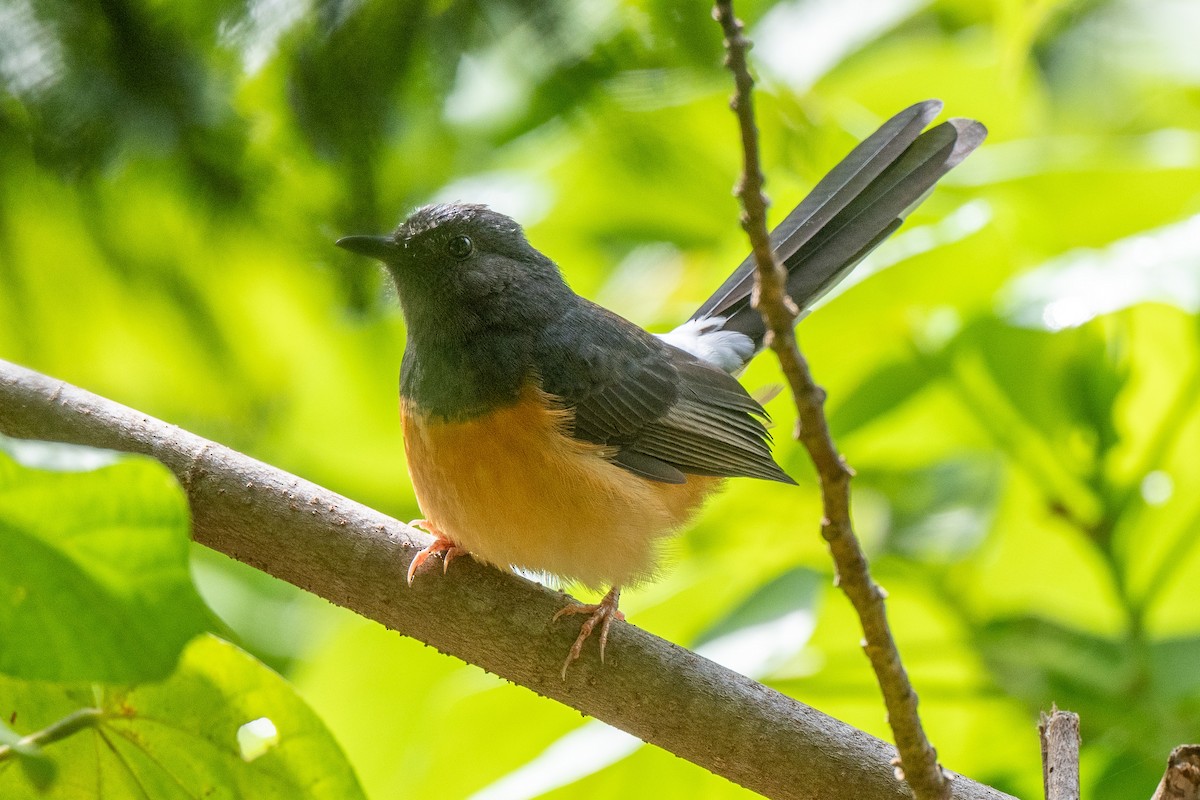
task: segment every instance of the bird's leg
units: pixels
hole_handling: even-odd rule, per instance
[[[555,622],[563,616],[581,614],[589,615],[582,625],[580,633],[570,650],[562,668],[561,674],[564,680],[571,663],[579,658],[584,644],[596,627],[600,624],[599,647],[601,663],[604,659],[604,653],[610,626],[614,618],[624,620],[625,616],[618,608],[620,587],[614,585],[600,602],[595,604],[574,603],[558,611],[551,620]]]
[[[434,524],[424,519],[418,519],[408,523],[410,527],[416,527],[435,536],[434,541],[416,554],[410,564],[407,574],[407,583],[411,586],[417,571],[420,567],[429,557],[438,553],[444,553],[443,562],[443,573],[445,574],[451,561],[466,551],[440,532]]]

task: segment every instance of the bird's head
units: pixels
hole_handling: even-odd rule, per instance
[[[514,319],[537,318],[571,294],[554,263],[529,244],[519,223],[483,205],[439,204],[418,208],[389,235],[351,235],[337,240],[338,247],[383,261],[395,283],[405,315],[411,326],[416,324],[511,323]]]

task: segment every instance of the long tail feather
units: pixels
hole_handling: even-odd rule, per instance
[[[940,101],[928,100],[901,111],[860,144],[830,172],[770,235],[777,258],[788,268],[788,292],[803,313],[904,222],[904,217],[928,194],[939,179],[981,144],[987,133],[982,123],[956,118],[921,133],[942,108]],[[726,318],[721,330],[741,332],[753,340],[756,351],[761,348],[765,331],[761,316],[750,305],[755,266],[750,255],[714,294],[694,313],[692,320],[714,317]]]

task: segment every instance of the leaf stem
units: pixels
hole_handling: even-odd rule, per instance
[[[44,728],[21,738],[18,742],[10,745],[0,745],[0,763],[16,755],[26,754],[30,751],[66,738],[84,729],[96,727],[105,716],[103,710],[96,708],[81,708]]]

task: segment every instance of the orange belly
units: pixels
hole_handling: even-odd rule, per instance
[[[530,386],[516,404],[472,420],[450,423],[432,420],[402,402],[404,441],[413,486],[423,514],[446,536],[482,560],[501,567],[513,566],[552,574],[593,587],[630,585],[653,575],[661,539],[684,525],[721,479],[689,475],[685,484],[664,484],[643,479],[609,462],[605,447],[576,440],[566,434],[571,412],[553,407],[547,394]]]

